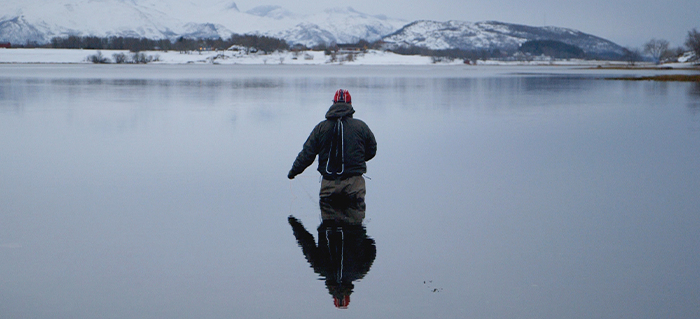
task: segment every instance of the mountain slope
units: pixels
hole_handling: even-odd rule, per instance
[[[41,43],[45,42],[46,37],[45,30],[40,30],[25,20],[23,16],[17,16],[3,20],[0,20],[0,43],[8,42],[11,43],[19,43],[36,42]]]
[[[402,27],[407,22],[403,20],[392,19],[382,16],[375,16],[362,13],[349,7],[347,8],[336,8],[324,10],[323,12],[304,17],[304,22],[299,23],[292,28],[276,32],[268,32],[264,34],[284,39],[291,43],[299,43],[309,46],[313,46],[320,43],[354,43],[362,39],[370,41],[376,41]]]
[[[422,47],[434,50],[457,49],[468,50],[515,50],[523,43],[530,40],[554,40],[579,47],[584,50],[587,54],[600,56],[615,55],[622,55],[624,49],[613,42],[575,30],[556,27],[536,27],[491,21],[473,23],[460,21],[437,22],[433,21],[417,21],[403,27],[394,33],[383,38],[387,46],[391,47],[404,46],[413,46]]]

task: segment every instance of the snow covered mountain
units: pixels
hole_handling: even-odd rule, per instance
[[[480,22],[474,23],[459,21],[438,22],[432,21],[417,21],[409,24],[403,20],[365,14],[350,8],[334,8],[311,14],[298,14],[281,7],[265,5],[241,12],[235,2],[227,0],[5,0],[6,4],[0,7],[0,42],[24,44],[28,42],[47,43],[54,37],[66,37],[70,35],[107,37],[116,36],[158,39],[167,38],[173,40],[181,36],[193,38],[227,38],[234,34],[253,34],[270,36],[285,39],[288,43],[312,46],[322,43],[354,43],[361,39],[373,41],[382,39],[388,46],[416,46],[434,49],[512,49],[529,40],[556,40],[581,47],[586,53],[605,54],[610,53],[621,54],[623,49],[610,41],[574,30],[554,27],[534,27],[496,22]]]
[[[52,37],[66,37],[70,35],[107,37],[113,36],[157,38],[198,37],[216,37],[229,38],[233,33],[267,35],[286,39],[291,43],[313,45],[323,42],[355,42],[361,39],[373,41],[395,31],[408,21],[364,14],[349,8],[336,8],[309,15],[300,15],[278,6],[260,6],[241,13],[236,4],[228,0],[173,1],[161,0],[9,0],[8,4],[0,9],[0,42],[23,43],[31,42],[48,43]]]
[[[529,40],[555,40],[580,47],[585,53],[602,56],[622,55],[624,49],[613,42],[575,30],[556,27],[536,27],[491,21],[473,23],[460,21],[437,22],[433,21],[416,21],[405,26],[394,33],[383,38],[387,46],[391,47],[404,46],[416,46],[435,50],[452,49],[475,50],[489,50],[493,49],[510,50],[516,49],[523,43]]]
[[[291,43],[298,43],[311,46],[321,43],[354,43],[362,39],[370,41],[379,40],[384,36],[393,32],[405,25],[408,21],[395,19],[391,19],[384,16],[374,16],[362,13],[348,7],[349,8],[339,8],[327,9],[319,13],[303,17],[304,21],[297,24],[291,28],[275,32],[268,32],[263,34],[281,38]]]

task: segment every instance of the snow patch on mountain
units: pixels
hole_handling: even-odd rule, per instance
[[[284,39],[289,43],[300,44],[311,47],[321,43],[328,43],[337,42],[337,38],[335,34],[313,23],[305,22],[297,25],[290,29],[275,33],[267,34],[270,36]]]
[[[0,42],[20,43],[33,42],[43,42],[46,37],[44,31],[40,30],[36,27],[28,23],[22,15],[0,21],[0,31],[2,35]]]

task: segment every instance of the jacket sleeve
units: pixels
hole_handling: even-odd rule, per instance
[[[318,248],[316,245],[313,235],[311,235],[297,219],[290,215],[288,218],[288,221],[292,228],[295,237],[297,241],[298,246],[302,248],[302,251],[305,257],[312,267],[315,267],[318,257]]]
[[[367,125],[366,129],[367,133],[367,134],[365,142],[365,161],[368,161],[372,159],[376,155],[377,147],[377,143],[374,135]]]
[[[313,130],[309,136],[304,144],[302,149],[296,158],[289,173],[289,176],[292,177],[302,173],[305,169],[313,163],[319,150],[319,137],[320,123]]]

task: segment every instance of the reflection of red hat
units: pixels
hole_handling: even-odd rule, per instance
[[[334,96],[333,101],[335,103],[344,103],[351,104],[351,97],[348,91],[343,89],[338,89],[340,90],[337,90]]]
[[[347,309],[348,306],[350,302],[350,296],[348,295],[342,296],[342,299],[334,296],[334,306],[340,309]]]

